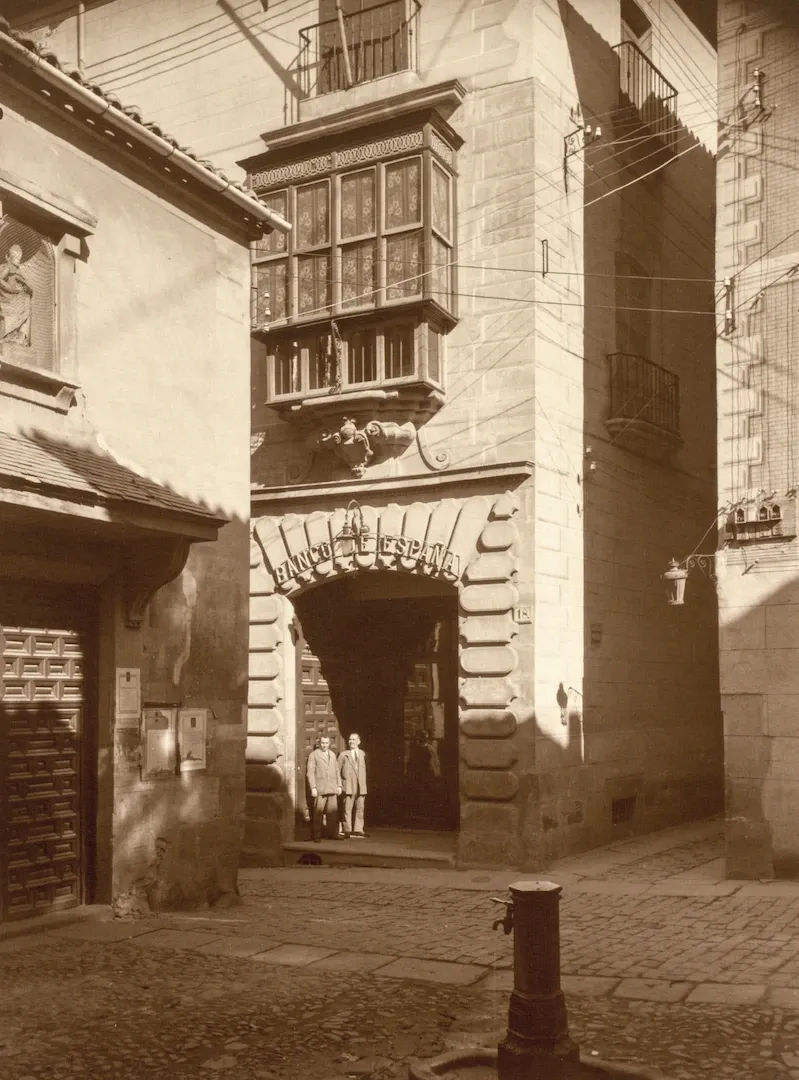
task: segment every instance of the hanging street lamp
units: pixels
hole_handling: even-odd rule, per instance
[[[669,605],[677,606],[684,604],[686,582],[691,570],[698,568],[707,578],[716,581],[715,560],[715,554],[693,554],[680,562],[672,558],[666,571],[661,575],[666,584],[667,601]]]

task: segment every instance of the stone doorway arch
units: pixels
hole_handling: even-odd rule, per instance
[[[519,859],[518,812],[514,802],[519,787],[517,730],[521,685],[533,679],[522,672],[519,656],[532,653],[532,641],[519,645],[515,585],[520,539],[514,519],[520,505],[512,492],[424,502],[365,504],[359,507],[368,530],[366,540],[341,544],[347,507],[258,517],[252,525],[249,694],[247,756],[249,837],[244,843],[279,849],[293,827],[295,670],[292,637],[293,597],[341,576],[380,570],[442,578],[457,588],[459,615],[459,706],[461,826],[458,841],[459,865],[514,864]],[[263,811],[254,825],[251,810],[256,801]]]

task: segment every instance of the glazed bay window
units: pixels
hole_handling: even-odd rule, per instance
[[[340,393],[393,382],[424,381],[440,387],[442,380],[443,335],[454,325],[455,199],[452,163],[437,152],[443,142],[425,144],[421,133],[330,155],[331,168],[324,175],[259,192],[266,205],[293,222],[290,235],[274,233],[257,244],[253,253],[253,329],[268,342],[270,400],[320,393]],[[402,149],[407,145],[418,147],[418,153],[400,153],[361,164],[372,148]],[[291,167],[272,171],[290,173]]]
[[[276,403],[299,396],[320,396],[385,386],[389,387],[422,381],[436,388],[441,386],[442,329],[421,319],[365,323],[361,320],[336,326],[337,332],[315,332],[299,335],[280,333],[275,335],[269,349],[271,361],[268,380],[269,400]]]

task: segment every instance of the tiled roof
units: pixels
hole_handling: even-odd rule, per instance
[[[59,494],[71,501],[94,504],[125,503],[158,510],[191,515],[211,521],[223,521],[223,517],[153,481],[131,471],[110,455],[81,442],[63,442],[42,433],[23,435],[0,432],[0,487],[7,486],[50,494]]]
[[[115,94],[104,91],[101,86],[86,79],[78,69],[64,66],[55,53],[40,42],[22,32],[13,29],[5,18],[0,14],[0,32],[61,73],[114,108],[118,110],[131,120],[168,143],[198,165],[244,195],[261,209],[263,205],[250,189],[230,178],[208,160],[197,157],[190,148],[183,146],[172,136],[163,130],[157,123],[144,120],[140,109],[134,105],[123,105]]]

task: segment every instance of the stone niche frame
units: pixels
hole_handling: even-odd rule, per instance
[[[520,537],[515,519],[520,503],[512,492],[378,505],[372,490],[372,501],[359,504],[371,541],[350,553],[335,543],[345,523],[348,492],[341,495],[338,509],[259,516],[254,506],[251,549],[250,646],[247,758],[248,791],[271,804],[254,833],[272,849],[291,838],[295,786],[302,772],[295,759],[295,701],[291,598],[343,575],[378,570],[436,576],[458,589],[459,621],[459,718],[461,818],[457,852],[458,866],[518,865],[520,858],[516,730],[526,712],[519,689],[519,657],[513,641],[519,631],[514,615]]]
[[[0,394],[34,404],[59,413],[67,413],[75,402],[78,391],[75,313],[76,304],[75,263],[87,257],[86,241],[96,229],[97,219],[89,210],[18,175],[5,168],[0,168],[0,217],[6,211],[13,217],[15,210],[23,216],[26,223],[37,229],[50,246],[54,261],[54,295],[55,329],[53,368],[49,369],[20,362],[18,358],[8,359],[0,345]]]

